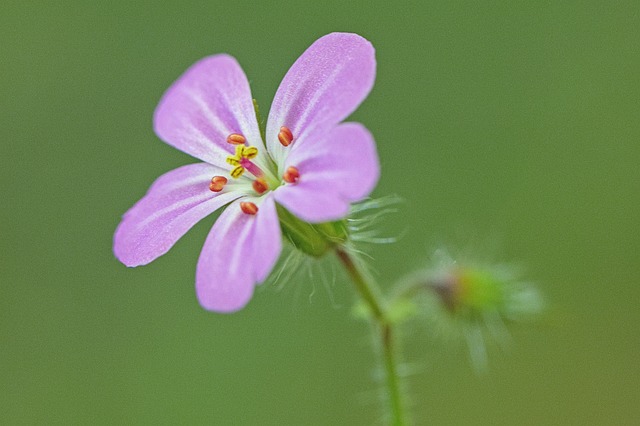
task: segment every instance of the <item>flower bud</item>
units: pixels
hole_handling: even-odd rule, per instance
[[[420,317],[427,320],[430,329],[461,337],[467,342],[472,363],[477,370],[484,370],[487,364],[485,343],[487,338],[493,339],[499,344],[507,343],[510,337],[506,326],[511,323],[533,318],[543,311],[542,297],[534,285],[520,280],[515,268],[507,265],[496,265],[457,261],[448,257],[445,261],[441,258],[436,266],[411,274],[397,288],[392,306],[402,306],[402,303],[413,302]]]
[[[483,317],[486,313],[497,314],[504,320],[515,321],[527,315],[534,315],[542,310],[542,300],[535,287],[528,283],[520,282],[514,272],[505,266],[472,266],[456,265],[426,277],[424,285],[436,295],[442,305],[450,314],[469,319]]]

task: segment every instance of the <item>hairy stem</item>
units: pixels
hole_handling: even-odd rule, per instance
[[[375,286],[366,279],[348,252],[343,247],[337,246],[336,254],[348,273],[361,297],[366,303],[372,314],[373,326],[380,344],[385,372],[389,403],[391,414],[391,424],[395,426],[402,426],[406,425],[400,388],[400,379],[398,374],[395,356],[394,343],[392,325],[388,318],[384,306],[380,303],[378,293]]]

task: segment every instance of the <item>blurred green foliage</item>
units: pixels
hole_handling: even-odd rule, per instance
[[[160,95],[189,65],[205,55],[227,51],[238,58],[265,113],[282,76],[300,53],[318,37],[332,31],[352,31],[369,38],[377,49],[378,77],[373,93],[351,119],[363,122],[376,136],[384,174],[375,195],[398,194],[408,202],[382,225],[389,234],[407,232],[399,244],[370,249],[383,285],[425,263],[431,250],[443,244],[474,247],[483,256],[522,261],[552,303],[549,322],[538,327],[514,329],[514,348],[506,355],[489,347],[491,374],[477,377],[468,365],[464,347],[430,345],[423,332],[405,334],[406,358],[417,371],[408,379],[417,424],[631,424],[640,416],[639,320],[640,154],[639,3],[635,1],[568,1],[286,2],[52,2],[3,0],[0,16],[0,361],[0,424],[244,424],[278,425],[373,424],[378,416],[377,386],[366,327],[349,315],[354,293],[341,275],[325,284],[316,275],[261,288],[247,309],[228,317],[204,312],[196,302],[193,285],[197,257],[213,217],[198,225],[166,255],[147,267],[127,270],[111,254],[111,237],[120,217],[161,173],[194,160],[160,142],[152,132],[151,117]]]

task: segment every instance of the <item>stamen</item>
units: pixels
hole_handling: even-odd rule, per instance
[[[281,144],[286,147],[290,145],[292,143],[293,139],[293,135],[289,128],[282,126],[278,135],[278,138]]]
[[[265,179],[259,178],[253,182],[252,186],[256,193],[261,194],[262,194],[267,191],[268,191],[269,188],[267,183]]]
[[[234,178],[238,178],[244,173],[245,169],[258,178],[262,177],[264,174],[260,168],[249,160],[258,156],[258,149],[255,147],[248,147],[244,145],[237,145],[235,149],[235,154],[227,157],[226,162],[234,167],[231,172],[231,176]]]
[[[221,176],[214,176],[211,181],[209,188],[212,192],[218,192],[222,191],[228,180],[225,177]]]
[[[243,213],[251,215],[256,215],[258,211],[258,209],[257,205],[251,202],[240,202],[240,207]]]
[[[240,165],[238,165],[232,169],[230,173],[231,177],[232,177],[235,179],[239,178],[244,172],[244,167]]]
[[[246,142],[246,138],[242,135],[237,133],[231,133],[227,138],[227,142],[234,145],[241,145],[245,143]]]
[[[237,145],[235,149],[235,154],[227,157],[226,162],[231,165],[235,166],[239,165],[243,157],[244,146],[242,145]]]
[[[242,156],[247,159],[251,159],[255,158],[258,154],[258,149],[255,147],[244,147],[243,149]]]
[[[288,183],[297,183],[300,177],[300,173],[296,167],[291,166],[289,167],[288,167],[283,176],[283,180]]]

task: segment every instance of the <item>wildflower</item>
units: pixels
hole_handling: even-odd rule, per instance
[[[224,54],[203,58],[184,73],[164,95],[155,111],[154,126],[157,135],[167,143],[203,161],[170,171],[156,180],[145,196],[126,213],[115,234],[114,251],[117,258],[128,267],[147,264],[168,251],[194,224],[223,206],[228,205],[212,227],[198,261],[196,273],[196,291],[199,302],[206,309],[229,313],[242,308],[250,300],[255,285],[266,279],[278,258],[282,247],[281,217],[293,217],[310,224],[324,223],[345,217],[351,203],[363,199],[371,192],[379,177],[379,166],[373,138],[363,126],[357,123],[341,123],[364,99],[372,88],[375,76],[374,49],[368,41],[355,34],[333,33],[319,39],[302,54],[285,76],[273,100],[263,139],[246,76],[234,58]]]

